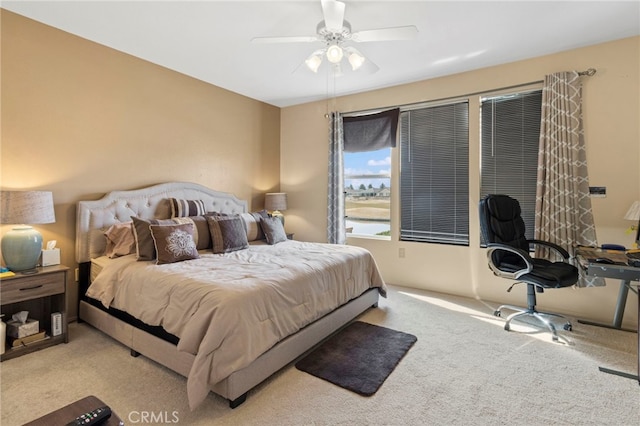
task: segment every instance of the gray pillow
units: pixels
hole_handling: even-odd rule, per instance
[[[164,264],[199,258],[198,253],[194,239],[194,231],[195,227],[193,223],[182,223],[184,224],[162,225],[151,225],[149,226],[157,255],[156,264]]]
[[[271,245],[288,240],[287,239],[287,236],[282,223],[278,217],[270,217],[266,218],[261,218],[261,225],[267,241]]]
[[[246,230],[244,220],[238,215],[231,215],[221,216],[216,215],[212,216],[205,216],[209,227],[212,244],[212,251],[217,254],[230,252],[248,248],[248,243]]]

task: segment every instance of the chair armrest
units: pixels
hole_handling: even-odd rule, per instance
[[[533,261],[529,254],[524,250],[507,245],[498,243],[490,243],[486,245],[488,249],[487,255],[489,266],[495,275],[515,280],[520,278],[519,277],[532,271],[534,266]],[[492,254],[496,251],[506,251],[520,256],[525,263],[527,267],[517,271],[511,272],[501,270],[494,263],[492,259]]]
[[[566,260],[568,260],[570,256],[568,252],[565,249],[558,245],[547,241],[538,240],[532,239],[534,240],[527,240],[528,244],[541,245],[550,248],[556,252],[560,255]]]

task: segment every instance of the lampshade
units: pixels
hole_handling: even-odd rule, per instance
[[[336,44],[333,44],[328,47],[326,54],[328,61],[332,63],[338,63],[342,60],[343,56],[344,53],[342,48]]]
[[[360,68],[363,64],[365,60],[364,56],[362,56],[359,52],[354,49],[349,49],[348,51],[347,49],[348,56],[348,60],[354,71]]]
[[[52,193],[47,191],[0,191],[0,223],[17,225],[3,236],[1,244],[3,258],[7,267],[13,271],[23,271],[35,269],[42,249],[42,235],[30,226],[30,224],[46,224],[55,222],[55,216]]]
[[[631,206],[624,217],[624,219],[629,220],[640,220],[640,201],[635,201]]]
[[[322,60],[323,50],[319,50],[314,52],[305,60],[305,63],[309,69],[315,73],[317,73],[318,70],[322,62]]]
[[[287,209],[287,193],[266,193],[265,198],[265,209],[271,211],[278,211]]]
[[[636,228],[636,235],[635,240],[636,248],[640,248],[640,201],[635,201],[631,206],[624,217],[627,221],[628,220],[638,221]],[[629,229],[633,230],[633,226]]]

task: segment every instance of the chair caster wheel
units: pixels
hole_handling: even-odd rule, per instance
[[[563,327],[564,329],[564,330],[568,331],[572,331],[572,324],[570,323],[565,323]]]
[[[554,342],[558,342],[559,339],[558,336],[554,335],[553,337],[552,335],[552,339]]]
[[[509,324],[505,324],[504,329],[504,330],[509,331],[510,331],[510,327]]]
[[[501,317],[501,311],[499,310],[495,310],[493,313],[493,315],[497,317]]]

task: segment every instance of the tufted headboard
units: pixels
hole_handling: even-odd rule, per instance
[[[78,263],[89,262],[91,258],[98,255],[95,242],[108,227],[116,223],[130,221],[132,215],[145,219],[165,219],[170,217],[171,211],[168,199],[172,198],[194,200],[204,200],[206,211],[215,211],[223,213],[243,213],[247,211],[247,202],[239,199],[231,194],[212,190],[196,183],[180,182],[170,182],[135,190],[115,191],[106,194],[103,198],[93,201],[79,201],[77,210],[76,233],[76,259]]]

